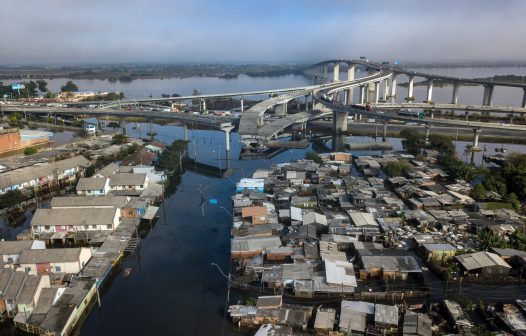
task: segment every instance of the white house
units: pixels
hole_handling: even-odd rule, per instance
[[[112,231],[120,224],[121,211],[117,208],[113,207],[111,208],[74,208],[52,209],[37,209],[31,221],[32,232],[36,236],[46,233],[86,231]]]
[[[92,255],[90,248],[56,248],[58,249],[35,250],[27,250],[22,252],[19,261],[21,268],[28,272],[34,272],[47,274],[52,273],[62,273],[75,274],[81,271],[90,259]]]
[[[100,196],[105,195],[110,191],[109,183],[109,179],[105,177],[99,178],[80,178],[78,182],[76,187],[77,195],[82,196]]]
[[[110,190],[115,191],[129,190],[140,191],[145,189],[148,185],[148,178],[147,174],[143,173],[138,174],[130,173],[118,173],[111,176],[109,184]]]
[[[32,240],[24,240],[22,241],[0,241],[0,256],[2,260],[6,264],[18,264],[20,255],[23,251],[32,249],[41,250],[46,248],[44,241]]]
[[[148,183],[163,183],[166,179],[166,174],[163,172],[159,172],[155,170],[155,167],[151,166],[141,165],[143,166],[124,166],[120,167],[119,172],[122,173],[145,174],[147,174],[148,179]]]

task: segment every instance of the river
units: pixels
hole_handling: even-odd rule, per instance
[[[230,177],[216,178],[200,175],[188,171],[184,173],[175,193],[166,198],[157,223],[143,239],[138,252],[124,260],[121,268],[132,268],[129,276],[117,274],[110,285],[102,294],[101,307],[94,306],[80,330],[81,335],[241,335],[226,318],[226,278],[210,263],[217,263],[226,273],[229,265],[231,216],[228,212],[231,208],[231,196],[235,190],[235,181],[251,175],[258,168],[268,167],[273,164],[303,158],[306,150],[296,149],[287,151],[269,160],[238,161],[240,146],[238,134],[234,132],[232,139],[230,163],[233,173]],[[194,88],[204,93],[242,91],[310,85],[310,80],[303,77],[290,75],[279,77],[256,77],[240,76],[236,79],[197,78],[153,80],[149,79],[137,80],[130,83],[110,83],[106,81],[75,80],[81,90],[110,91],[123,91],[128,98],[159,96],[163,93],[191,94]],[[198,161],[217,166],[226,164],[223,133],[215,131],[189,130],[190,152]],[[473,77],[483,77],[493,74],[526,74],[526,68],[479,68],[469,69],[429,69],[429,73],[458,74],[472,73]],[[167,143],[183,137],[182,127],[170,125],[155,125],[156,138]],[[522,92],[516,97],[513,91],[496,89],[495,103],[518,104],[522,98]],[[477,103],[482,100],[482,90],[477,91],[472,87],[461,88],[461,101]],[[199,189],[204,190],[205,199],[217,198],[218,205],[206,205],[201,212]],[[434,92],[437,101],[448,101],[450,88],[436,88]],[[144,137],[147,128],[146,124],[141,124],[142,134],[129,123],[127,134]],[[49,81],[49,88],[55,91],[66,80],[57,79]],[[424,87],[415,87],[416,100],[423,100]],[[400,149],[400,139],[389,139],[396,149]],[[353,141],[375,141],[367,137],[355,137]],[[458,142],[457,149],[462,156],[465,143]],[[513,146],[514,150],[526,152],[526,146]],[[398,88],[399,97],[403,97],[404,88]],[[367,152],[356,152],[355,154],[376,154]]]

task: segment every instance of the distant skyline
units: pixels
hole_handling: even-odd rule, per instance
[[[526,30],[526,2],[518,0],[437,0],[335,0],[330,2],[318,0],[282,0],[218,1],[122,0],[118,1],[86,0],[69,1],[63,0],[43,1],[29,0],[3,2],[0,14],[0,65],[122,63],[248,62],[252,63],[281,62],[314,62],[331,58],[356,58],[363,55],[376,61],[427,62],[479,61],[485,62],[525,60],[526,48],[522,35]]]

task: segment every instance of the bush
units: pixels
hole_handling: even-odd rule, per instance
[[[411,169],[412,167],[410,163],[406,161],[400,160],[402,161],[391,161],[386,164],[383,169],[388,176],[391,177],[400,176],[402,173],[407,171]]]
[[[36,148],[32,147],[28,147],[24,149],[24,154],[27,155],[32,155],[37,153],[39,151]]]
[[[323,163],[323,161],[320,155],[319,155],[315,152],[311,150],[305,153],[305,159],[314,161],[315,162],[319,164]]]

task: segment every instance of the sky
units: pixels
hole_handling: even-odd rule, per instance
[[[526,53],[525,33],[526,29],[526,1],[519,0],[305,0],[63,0],[3,1],[0,11],[0,64],[69,64],[147,62],[180,63],[223,62],[315,62],[335,58],[357,58],[363,55],[374,61],[427,62],[524,60]]]

